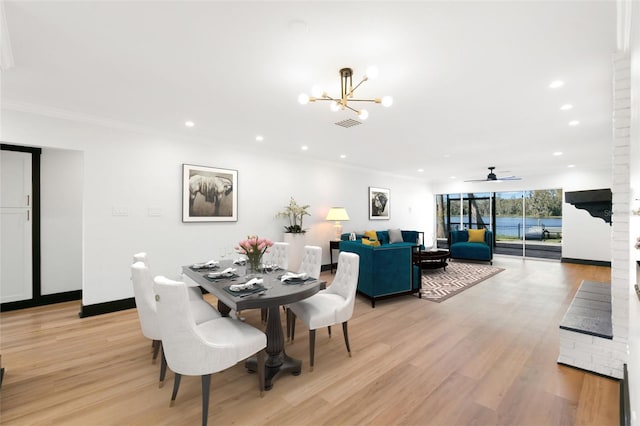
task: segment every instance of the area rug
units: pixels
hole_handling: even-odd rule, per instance
[[[455,262],[449,262],[445,272],[442,268],[431,270],[423,270],[422,279],[421,298],[439,303],[503,271],[505,269],[486,264]]]

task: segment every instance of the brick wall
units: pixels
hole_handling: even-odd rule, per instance
[[[631,128],[631,92],[630,59],[628,54],[614,54],[613,59],[613,163],[612,190],[612,236],[611,247],[612,251],[611,292],[613,340],[560,329],[560,353],[558,362],[615,378],[623,378],[623,364],[627,363],[629,335],[629,287],[631,282],[630,231],[631,172],[630,168],[631,154],[630,136]]]

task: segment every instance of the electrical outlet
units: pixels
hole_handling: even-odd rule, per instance
[[[128,216],[128,208],[125,206],[113,206],[112,209],[112,216]]]

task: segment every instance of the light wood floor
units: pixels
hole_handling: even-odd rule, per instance
[[[308,371],[308,332],[299,321],[295,343],[286,345],[288,354],[305,360],[302,375],[278,377],[272,390],[259,397],[256,376],[245,372],[242,363],[212,377],[209,425],[328,425],[618,425],[618,382],[557,364],[559,342],[558,325],[582,279],[610,282],[610,268],[498,257],[493,264],[507,270],[439,304],[409,296],[381,301],[372,310],[369,301],[359,296],[349,328],[353,358],[347,356],[340,327],[335,327],[331,340],[323,330],[317,333],[315,370]],[[163,388],[158,388],[159,364],[151,364],[151,343],[142,336],[135,309],[82,319],[78,318],[79,302],[1,313],[1,356],[6,371],[1,393],[1,424],[6,425],[196,425],[201,421],[201,391],[199,378],[184,376],[175,406],[168,407],[174,376],[170,372]],[[261,328],[259,311],[244,311],[246,322]]]

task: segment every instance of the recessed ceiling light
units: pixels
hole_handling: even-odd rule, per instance
[[[187,121],[184,123],[186,127],[194,127],[195,123],[192,121]]]
[[[264,139],[265,138],[261,135],[257,135],[255,139],[257,140],[255,141],[262,142]]]
[[[444,158],[448,158],[451,157],[451,154],[444,154],[443,156]]]
[[[456,176],[449,176],[449,179],[456,179]]]
[[[559,156],[563,155],[563,152],[562,152],[556,151],[558,152],[554,152],[553,155],[554,156]]]
[[[424,169],[420,168],[416,170],[420,173],[424,172]]]
[[[571,164],[566,167],[570,168],[574,168],[577,167],[573,164]]]
[[[573,120],[569,122],[569,126],[576,126],[580,124],[580,121],[576,120]]]
[[[550,83],[548,87],[551,88],[558,88],[563,86],[564,84],[564,82],[559,80],[555,80]]]
[[[304,145],[301,147],[301,150],[305,151],[308,150],[308,146]]]
[[[565,104],[560,107],[560,110],[564,111],[573,109],[573,105],[571,104]]]
[[[345,159],[347,156],[345,154],[341,154],[340,157],[341,159]]]

